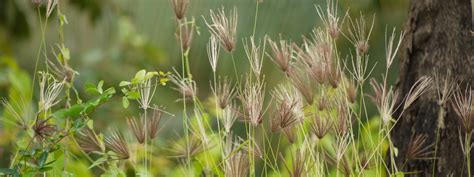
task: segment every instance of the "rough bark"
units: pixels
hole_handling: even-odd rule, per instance
[[[461,87],[468,85],[474,86],[474,38],[471,31],[472,19],[471,0],[411,0],[409,15],[405,27],[406,35],[400,52],[401,62],[400,74],[396,86],[401,95],[406,95],[415,81],[424,75],[431,76],[437,73],[440,78],[444,78],[450,73],[451,77],[461,80]],[[409,176],[467,176],[465,158],[462,152],[459,137],[460,124],[449,102],[445,107],[446,112],[443,116],[445,127],[439,129],[439,140],[437,144],[437,150],[435,160],[420,160],[408,161],[405,165],[405,154],[410,139],[413,134],[428,134],[428,141],[425,145],[436,144],[436,136],[440,107],[436,90],[434,89],[421,96],[417,101],[400,116],[402,110],[398,110],[393,117],[400,117],[391,134],[392,139],[399,152],[396,161],[397,166],[407,172],[414,172]],[[471,162],[470,170],[474,172],[474,167]],[[472,162],[474,156],[471,155]]]

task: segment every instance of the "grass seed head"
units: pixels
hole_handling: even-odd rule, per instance
[[[459,91],[454,94],[454,101],[452,102],[452,106],[457,115],[459,121],[462,126],[467,133],[471,133],[473,131],[474,127],[474,96],[473,92],[474,92],[470,87],[468,87],[463,91]]]
[[[160,123],[163,111],[159,108],[155,108],[153,112],[153,115],[147,119],[148,123],[147,124],[147,132],[150,139],[154,139],[157,135],[159,128]]]
[[[144,127],[144,118],[142,117],[137,120],[137,118],[133,117],[129,118],[127,118],[127,123],[130,129],[134,135],[137,141],[141,144],[143,144],[145,140],[145,135],[146,131]]]
[[[190,21],[187,20],[187,18],[184,18],[183,22],[179,21],[179,30],[180,31],[176,32],[176,37],[180,43],[183,51],[187,51],[190,49],[194,34],[195,27],[195,23],[194,18]]]
[[[109,135],[110,136],[105,137],[105,143],[106,147],[116,154],[118,158],[119,159],[124,160],[129,158],[130,157],[130,153],[128,145],[125,139],[121,133],[117,131],[113,132]]]
[[[79,132],[76,137],[76,139],[79,145],[85,152],[90,153],[94,152],[99,153],[100,153],[104,152],[104,148],[105,149],[103,144],[99,139],[93,130],[89,128],[85,128]]]
[[[412,137],[410,139],[407,150],[405,155],[406,155],[407,160],[413,160],[429,158],[429,157],[434,151],[429,150],[433,147],[434,144],[427,144],[427,140],[428,136],[419,134],[420,135],[412,135]]]
[[[285,73],[288,73],[291,68],[291,64],[293,56],[294,50],[293,46],[291,43],[284,40],[274,41],[271,38],[267,37],[267,40],[270,46],[273,55],[267,54],[274,63],[278,65],[281,71]]]
[[[257,126],[262,123],[264,111],[264,98],[265,94],[264,93],[265,85],[263,81],[258,80],[254,82],[251,81],[250,76],[248,77],[246,82],[244,90],[239,93],[239,97],[238,97],[242,104],[242,110],[243,108],[242,115],[242,119],[247,122],[248,122],[253,126]]]
[[[231,101],[235,96],[237,92],[236,91],[235,84],[232,84],[230,80],[226,77],[225,76],[222,80],[220,76],[219,79],[217,83],[217,88],[213,88],[215,87],[211,85],[211,89],[213,93],[217,96],[217,100],[218,104],[221,109],[225,109],[231,102]]]
[[[235,48],[235,40],[237,25],[238,16],[237,12],[237,8],[235,6],[229,13],[229,17],[227,17],[224,9],[223,7],[216,12],[212,10],[210,10],[210,22],[206,21],[205,21],[211,33],[219,38],[220,41],[222,46],[229,52],[233,52]]]
[[[185,16],[185,15],[189,1],[190,0],[171,0],[172,7],[176,17],[179,20],[183,19]]]

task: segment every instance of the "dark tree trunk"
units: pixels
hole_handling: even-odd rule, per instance
[[[474,37],[471,31],[472,19],[471,0],[411,0],[409,16],[405,27],[406,35],[400,52],[401,62],[400,74],[396,86],[401,95],[406,95],[416,80],[423,76],[433,76],[435,71],[441,79],[450,73],[451,77],[461,80],[460,84],[463,88],[468,85],[474,86]],[[391,134],[392,139],[399,152],[396,163],[399,170],[403,166],[405,172],[413,172],[409,176],[467,176],[467,166],[461,148],[459,137],[461,127],[454,111],[449,103],[444,106],[446,112],[442,116],[445,127],[439,129],[439,140],[437,144],[437,150],[435,159],[409,161],[405,165],[405,153],[412,135],[424,134],[428,136],[426,145],[435,144],[438,125],[438,116],[441,107],[438,103],[436,88],[423,95],[409,108],[401,116]],[[402,111],[398,110],[393,117],[398,117]],[[474,173],[473,162],[470,168]],[[470,161],[474,162],[472,154]]]

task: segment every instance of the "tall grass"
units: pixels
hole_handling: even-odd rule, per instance
[[[258,21],[259,3],[272,3],[259,1],[255,3],[255,15],[252,34],[241,39],[236,35],[238,16],[237,9],[211,9],[209,15],[202,15],[210,36],[207,51],[213,76],[208,83],[197,83],[194,79],[191,69],[189,59],[195,59],[189,53],[196,28],[195,18],[186,16],[189,0],[170,0],[175,14],[177,43],[180,47],[181,69],[170,72],[140,70],[130,79],[105,89],[103,80],[96,85],[86,85],[85,90],[95,96],[92,100],[82,100],[75,86],[74,77],[78,74],[69,65],[69,50],[63,40],[62,29],[67,23],[66,17],[60,11],[59,1],[49,0],[46,15],[38,9],[40,19],[50,17],[54,8],[61,23],[58,27],[61,38],[54,51],[54,59],[48,58],[44,38],[47,20],[41,22],[43,39],[40,45],[36,62],[43,60],[47,69],[33,76],[33,82],[37,80],[39,87],[38,103],[33,114],[27,103],[3,99],[4,110],[9,116],[3,118],[4,122],[15,125],[19,131],[20,142],[8,168],[0,169],[1,173],[17,176],[24,175],[62,176],[69,169],[65,162],[87,160],[91,171],[110,176],[227,176],[231,177],[248,176],[386,176],[393,176],[411,173],[405,166],[408,162],[416,160],[431,160],[438,144],[426,144],[427,135],[412,135],[403,166],[398,166],[395,159],[400,151],[390,138],[391,132],[400,119],[392,114],[398,110],[404,112],[423,94],[432,90],[436,81],[441,107],[453,106],[465,130],[460,139],[467,164],[470,164],[473,97],[471,88],[454,93],[455,83],[447,79],[443,81],[433,76],[422,76],[411,88],[408,95],[400,95],[387,80],[404,36],[403,32],[397,33],[395,28],[386,40],[385,72],[379,80],[370,76],[375,67],[369,65],[370,42],[375,16],[370,21],[363,15],[357,18],[346,15],[340,16],[338,2],[329,0],[326,7],[316,6],[315,11],[324,23],[315,27],[311,34],[303,34],[303,43],[296,43],[289,39],[272,39],[267,36],[259,40],[254,34],[259,30]],[[114,102],[121,99],[124,110],[138,108],[139,113],[123,119],[128,125],[127,130],[97,130],[91,114],[103,104]],[[182,114],[169,113],[159,104],[156,96],[158,87],[171,87],[181,96],[178,102],[182,102]],[[159,143],[155,141],[164,125],[162,120],[164,116],[182,120],[182,131],[180,137],[167,143]],[[266,83],[263,61],[270,59],[283,75],[278,86],[271,88]],[[234,75],[221,75],[221,48],[230,53],[234,71]],[[249,71],[238,70],[234,60],[234,52],[244,53],[248,60]],[[208,105],[198,93],[198,87],[209,83],[213,92]],[[167,172],[157,171],[158,166],[157,157],[172,158],[175,165],[169,165]],[[367,112],[367,97],[373,102],[379,111],[379,116],[371,119]],[[344,39],[353,45],[349,48],[340,48],[339,44]],[[341,51],[349,51],[354,54],[346,57],[340,55]],[[450,95],[454,95],[454,104],[447,105]],[[367,94],[364,89],[368,84],[374,90]],[[64,166],[57,165],[60,159],[64,160]],[[242,48],[237,47],[242,40]]]

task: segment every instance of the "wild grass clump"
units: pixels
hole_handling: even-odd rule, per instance
[[[84,87],[94,98],[82,101],[73,79],[79,74],[68,65],[69,53],[63,42],[57,45],[59,50],[55,52],[56,60],[44,59],[46,70],[37,72],[38,96],[37,106],[28,105],[32,100],[17,101],[9,99],[1,99],[4,110],[9,116],[3,118],[4,122],[15,126],[19,142],[7,168],[0,170],[3,174],[32,176],[43,175],[62,176],[70,161],[86,160],[89,167],[95,173],[113,176],[174,176],[227,176],[231,177],[252,176],[370,176],[399,175],[412,172],[406,170],[405,164],[411,161],[432,159],[437,144],[427,144],[427,135],[413,134],[406,152],[404,166],[397,166],[395,159],[400,151],[391,140],[390,133],[400,118],[393,115],[398,110],[403,115],[423,94],[437,88],[440,105],[453,107],[463,128],[460,139],[467,163],[470,163],[471,139],[473,127],[473,96],[471,88],[457,89],[449,79],[442,80],[433,76],[422,76],[413,84],[408,95],[402,95],[389,83],[388,78],[405,33],[394,30],[386,41],[386,64],[381,78],[372,78],[372,72],[376,66],[369,65],[370,43],[375,17],[368,19],[363,15],[357,18],[339,13],[337,1],[329,0],[326,7],[316,6],[315,10],[323,23],[308,34],[302,34],[302,44],[290,39],[273,39],[268,36],[261,38],[255,37],[258,22],[253,25],[254,32],[248,37],[237,36],[238,9],[211,9],[209,14],[203,15],[203,20],[207,27],[201,32],[210,34],[207,52],[213,78],[207,83],[198,83],[193,77],[189,59],[194,57],[189,55],[194,37],[202,37],[207,35],[195,36],[197,26],[194,18],[187,16],[189,0],[171,0],[171,6],[175,14],[177,43],[180,47],[181,68],[168,72],[140,70],[130,79],[106,88],[104,81]],[[100,129],[95,125],[93,112],[101,106],[120,99],[124,111],[137,109],[135,114],[112,119],[126,123],[127,127],[123,129],[112,127]],[[157,87],[167,87],[176,91],[182,112],[170,113],[160,104]],[[275,87],[269,87],[265,75],[263,60],[271,60],[282,75],[280,83]],[[160,131],[170,117],[183,123],[177,130],[178,138],[160,137]],[[249,71],[238,70],[233,58],[236,52],[246,54]],[[221,61],[230,57],[233,61],[234,75],[221,74]],[[373,102],[379,113],[376,118],[369,118],[367,97]],[[202,98],[198,91],[209,82],[212,93],[210,98]],[[58,1],[47,1],[48,12],[41,17],[49,18]],[[41,61],[40,55],[47,53],[45,44],[41,43],[37,60]],[[348,48],[341,48],[339,42],[345,40],[352,45]],[[370,84],[372,91],[368,94],[364,88]],[[342,51],[349,51],[350,56],[340,56]],[[172,159],[164,165],[160,158]],[[268,2],[256,2],[256,13],[259,4]],[[57,8],[58,16],[63,17],[61,11]],[[230,54],[223,55],[221,48]],[[212,100],[209,105],[204,100]],[[60,23],[60,28],[66,23]]]

